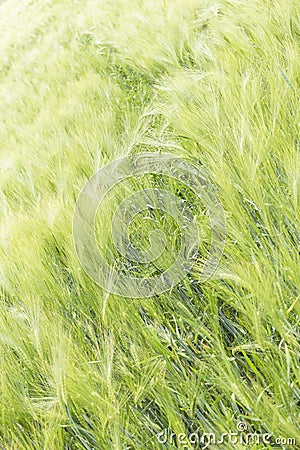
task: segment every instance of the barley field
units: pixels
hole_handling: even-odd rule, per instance
[[[298,0],[5,0],[0,9],[0,450],[195,449],[295,449],[300,447],[300,389],[299,385],[300,239],[300,5]],[[97,284],[84,267],[74,244],[74,214],[80,194],[93,175],[118,159],[151,154],[155,160],[165,153],[189,162],[197,170],[204,170],[218,197],[226,222],[226,240],[215,271],[204,282],[201,277],[204,262],[208,256],[212,230],[208,209],[182,180],[171,180],[160,173],[147,173],[127,184],[99,208],[95,225],[98,242],[110,264],[146,280],[166,270],[173,260],[181,233],[171,216],[171,203],[164,202],[169,212],[147,210],[135,216],[127,236],[145,257],[158,248],[149,247],[149,235],[158,227],[158,237],[165,230],[166,247],[153,264],[128,265],[128,260],[113,248],[110,227],[120,195],[159,187],[180,199],[200,231],[200,241],[191,270],[167,288],[144,296],[132,288],[118,290]],[[118,215],[118,235],[124,231],[123,215]],[[78,232],[84,231],[77,221]]]

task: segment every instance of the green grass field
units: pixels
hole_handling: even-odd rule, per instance
[[[0,450],[100,450],[201,448],[189,438],[213,433],[218,440],[202,448],[239,449],[300,449],[299,327],[300,297],[300,119],[299,96],[300,74],[300,5],[298,0],[6,0],[0,7],[0,256]],[[83,271],[73,245],[72,224],[76,201],[85,184],[99,169],[118,158],[144,152],[167,152],[187,159],[205,170],[217,191],[226,215],[226,247],[215,275],[201,284],[200,274],[210,232],[203,205],[197,203],[191,192],[175,182],[169,188],[181,195],[197,216],[203,236],[197,260],[190,274],[171,290],[148,298],[124,298],[102,289]],[[146,249],[153,223],[140,214],[130,229],[141,249]],[[109,243],[109,222],[114,212],[114,201],[108,201],[97,219],[98,235]],[[175,243],[176,224],[161,217],[155,221],[167,229],[171,245]],[[264,441],[241,441],[243,425],[248,432],[270,437]],[[222,433],[238,433],[238,443],[219,440]],[[169,254],[163,254],[155,268],[163,270],[169,263]],[[145,175],[143,185],[164,182]]]

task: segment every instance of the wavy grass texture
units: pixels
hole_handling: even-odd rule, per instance
[[[300,122],[299,99],[300,71],[300,6],[298,0],[62,0],[8,0],[0,5],[0,304],[0,448],[7,450],[64,450],[192,448],[175,439],[162,444],[155,435],[165,430],[176,435],[194,433],[221,433],[236,431],[238,422],[247,423],[248,430],[282,439],[277,448],[298,448],[284,444],[290,438],[300,441],[299,341],[300,283]],[[199,285],[200,258],[192,273],[170,292],[148,299],[120,298],[97,287],[82,270],[72,243],[72,219],[77,197],[89,178],[100,168],[119,157],[144,151],[171,152],[202,164],[218,191],[226,213],[228,243],[215,277]],[[273,448],[272,444],[236,444],[234,448]],[[234,446],[226,441],[209,448],[230,449]],[[106,238],[108,224],[102,223],[99,230]],[[112,212],[108,203],[104,218]]]

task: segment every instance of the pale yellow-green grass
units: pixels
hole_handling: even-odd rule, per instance
[[[299,351],[300,173],[299,98],[300,70],[300,6],[298,0],[172,0],[113,0],[102,1],[6,0],[0,7],[0,308],[0,448],[7,450],[118,449],[192,448],[178,442],[178,434],[236,432],[238,422],[246,422],[249,432],[267,433],[282,440],[279,448],[296,448],[299,443]],[[227,245],[215,276],[202,285],[197,282],[201,268],[201,252],[205,255],[205,238],[195,270],[171,291],[149,299],[120,298],[101,289],[85,274],[77,258],[72,241],[72,220],[77,197],[89,178],[101,167],[121,156],[146,151],[166,151],[188,158],[205,169],[218,191],[227,219]],[[108,217],[115,212],[109,202],[99,216],[98,231],[104,241],[109,239]],[[155,436],[164,430],[177,435],[163,445]],[[268,444],[236,444],[235,448],[272,448]],[[227,441],[210,448],[234,448]],[[196,200],[187,193],[187,202]]]

